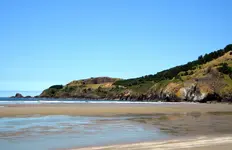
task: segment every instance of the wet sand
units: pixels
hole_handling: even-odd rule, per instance
[[[126,150],[130,149],[131,150],[187,150],[216,150],[220,149],[227,150],[231,150],[232,146],[232,136],[225,136],[223,137],[201,137],[185,139],[174,140],[170,140],[158,142],[148,142],[131,144],[121,145],[106,146],[100,147],[89,147],[85,148],[73,149],[71,150],[118,150],[116,149]]]
[[[90,116],[104,116],[127,115],[148,115],[160,113],[170,114],[175,113],[183,113],[198,112],[202,113],[213,112],[232,112],[232,105],[226,104],[35,104],[37,105],[29,104],[15,104],[13,105],[1,105],[5,107],[0,107],[0,117],[13,117],[29,115],[67,115]]]

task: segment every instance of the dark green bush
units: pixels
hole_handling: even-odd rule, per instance
[[[232,74],[232,68],[227,65],[229,64],[225,63],[223,63],[222,62],[221,67],[218,68],[218,71],[225,74]]]
[[[50,87],[48,88],[50,89],[62,89],[63,87],[63,85],[54,85]]]

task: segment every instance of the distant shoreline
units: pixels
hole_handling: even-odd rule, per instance
[[[133,100],[107,99],[102,99],[76,98],[58,98],[50,97],[52,98],[38,97],[23,97],[19,98],[15,97],[0,97],[0,104],[1,106],[1,101],[9,101],[9,103],[9,104],[13,104],[10,102],[19,102],[16,104],[24,104],[23,102],[25,99],[25,103],[29,103],[30,100],[32,105],[33,104],[37,103],[40,104],[45,103],[49,103],[50,100],[50,103],[70,103],[68,104],[75,103],[132,103],[130,104],[135,103],[133,104],[140,103],[146,103],[150,104],[155,103],[161,103],[166,104],[164,103],[171,104],[211,104],[232,104],[232,102],[226,102],[228,101],[223,102],[219,102],[215,100],[212,100],[205,103],[190,101],[166,101],[158,99],[150,100]],[[7,104],[8,104],[8,103],[4,103]]]

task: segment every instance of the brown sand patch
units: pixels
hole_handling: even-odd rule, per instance
[[[189,113],[198,112],[202,113],[213,112],[232,112],[232,105],[224,104],[163,104],[159,105],[153,104],[41,104],[33,105],[29,104],[27,105],[23,105],[17,104],[19,105],[5,105],[5,107],[0,108],[0,117],[10,117],[30,115],[68,115],[91,116],[103,116],[126,115],[145,115],[161,113],[169,114],[176,113]]]

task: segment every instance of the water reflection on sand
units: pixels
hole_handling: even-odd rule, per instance
[[[69,116],[44,116],[42,117],[36,116],[32,117],[10,118],[0,118],[0,145],[5,149],[16,149],[20,150],[22,149],[26,150],[31,148],[32,144],[34,150],[39,149],[47,149],[76,147],[91,146],[112,144],[125,143],[137,142],[141,141],[163,139],[168,136],[164,133],[160,132],[160,130],[154,126],[153,127],[134,121],[130,121],[131,116],[123,117],[91,117]]]
[[[107,145],[125,143],[129,143],[164,139],[182,136],[209,135],[213,135],[218,134],[223,135],[232,133],[232,112],[216,112],[206,113],[193,112],[189,113],[160,114],[146,115],[131,115],[108,117],[87,117],[59,115],[57,116],[37,116],[5,118],[0,118],[0,144],[3,149],[9,149],[28,150],[33,148],[34,150],[53,149],[90,146]]]
[[[211,135],[220,134],[231,134],[232,132],[232,112],[213,112],[209,113],[191,112],[193,113],[179,114],[158,114],[151,116],[145,116],[138,118],[132,118],[129,120],[142,123],[154,126],[158,128],[163,132],[176,136],[183,136],[204,135],[208,135],[213,134]]]

